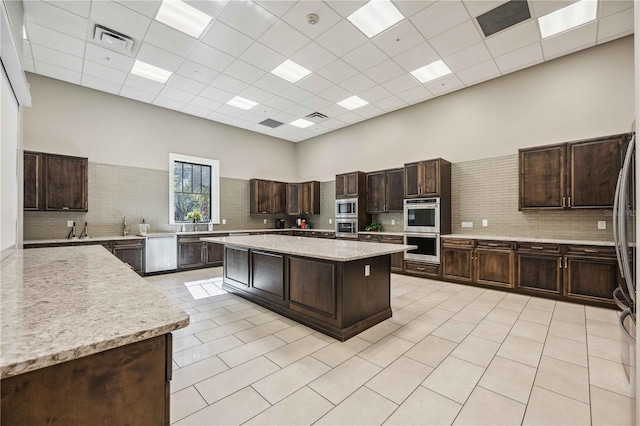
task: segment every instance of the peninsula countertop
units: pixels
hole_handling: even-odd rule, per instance
[[[100,245],[18,250],[0,263],[1,276],[0,305],[1,312],[0,377],[4,378],[24,373],[168,333],[188,325],[190,317]]]
[[[273,235],[265,235],[216,237],[205,237],[200,240],[280,253],[327,260],[343,262],[396,253],[418,248],[417,246],[409,245],[373,243],[353,241]]]

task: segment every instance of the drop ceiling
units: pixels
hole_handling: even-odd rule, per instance
[[[565,55],[619,38],[633,33],[633,1],[599,0],[596,20],[546,39],[541,38],[537,18],[569,5],[575,1],[528,0],[530,19],[485,37],[476,18],[507,2],[492,0],[398,0],[392,2],[405,19],[370,39],[346,18],[368,2],[362,1],[201,0],[184,2],[213,18],[201,36],[197,39],[154,20],[162,2],[158,0],[126,1],[89,0],[49,1],[23,0],[25,11],[24,69],[30,72],[290,141],[297,142],[486,81]],[[124,55],[93,41],[96,23],[134,39],[130,53]],[[410,72],[441,59],[452,72],[422,85]],[[136,59],[171,72],[170,78],[164,84],[131,74]],[[293,84],[270,72],[288,59],[308,69],[312,73]],[[336,104],[354,95],[369,103],[352,111]],[[226,103],[237,96],[256,102],[256,106],[246,111]],[[301,119],[309,120],[313,125],[302,129],[289,123]],[[262,124],[267,119],[283,123],[275,128]],[[310,13],[320,18],[314,26],[307,21]]]

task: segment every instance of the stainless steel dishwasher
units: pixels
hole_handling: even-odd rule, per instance
[[[149,233],[145,235],[146,239],[145,274],[146,273],[175,270],[177,269],[177,235],[174,233]]]

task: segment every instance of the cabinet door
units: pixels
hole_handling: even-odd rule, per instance
[[[346,198],[347,195],[346,190],[346,174],[339,174],[341,175],[336,175],[336,179],[335,183],[336,189],[336,198]]]
[[[289,183],[286,185],[287,195],[287,199],[286,203],[287,207],[287,215],[297,215],[301,214],[299,195],[300,185],[296,183],[294,184]]]
[[[245,289],[249,286],[249,250],[246,248],[233,247],[225,246],[224,271],[225,284],[229,283],[237,287]]]
[[[386,201],[385,197],[386,191],[386,171],[379,171],[375,172],[367,173],[366,178],[366,213],[378,213],[386,211]]]
[[[132,266],[134,271],[140,274],[144,274],[144,267],[143,260],[144,262],[143,249],[141,248],[119,248],[116,246],[113,251],[114,255],[124,262]]]
[[[420,196],[421,185],[420,180],[422,174],[420,171],[420,165],[419,161],[414,163],[409,163],[404,165],[404,194],[405,198],[415,198]]]
[[[44,209],[51,211],[67,210],[80,211],[88,211],[87,199],[88,195],[88,162],[86,158],[63,156],[48,154],[43,154],[44,204]]]
[[[473,257],[474,249],[469,249],[443,247],[441,256],[442,266],[442,278],[449,278],[460,281],[472,281],[473,277]]]
[[[614,196],[619,171],[621,167],[621,150],[624,143],[624,138],[612,138],[612,139],[578,142],[568,144],[569,159],[570,189],[567,203],[569,207],[597,207],[604,208],[613,206]]]
[[[404,186],[404,168],[399,168],[397,169],[392,169],[387,171],[386,190],[386,212],[403,212]]]
[[[562,256],[542,255],[523,253],[517,253],[517,262],[516,286],[523,289],[539,291],[543,293],[560,294],[562,278]]]
[[[476,282],[479,283],[512,288],[514,283],[514,252],[510,250],[493,250],[477,249],[475,259]]]
[[[251,287],[254,293],[262,297],[276,301],[281,302],[285,299],[284,258],[282,254],[263,252],[255,250],[251,250]]]
[[[300,183],[300,207],[301,213],[306,215],[313,214],[320,214],[320,200],[319,181],[313,181],[311,182]]]
[[[592,257],[565,256],[565,295],[574,298],[585,300],[595,300],[608,302],[612,301],[612,296],[613,292],[617,286],[618,274],[618,268],[616,259]]]
[[[437,159],[435,160],[423,161],[421,167],[423,176],[421,180],[422,186],[421,195],[429,197],[440,195],[440,163]]]
[[[198,240],[194,241],[187,239],[186,240],[178,241],[178,269],[183,269],[203,267],[204,265],[204,243]]]
[[[205,242],[206,252],[206,266],[218,266],[222,265],[223,261],[224,249],[224,245],[210,242]]]
[[[401,252],[399,253],[395,253],[391,254],[391,271],[394,272],[403,272],[404,262],[404,254],[405,253]]]
[[[359,193],[359,172],[354,172],[352,173],[346,173],[346,197],[358,197]]]
[[[23,156],[24,160],[24,210],[36,211],[41,210],[41,155],[38,153],[25,151]]]
[[[536,208],[561,208],[566,207],[566,144],[524,150],[520,150],[519,161],[519,209]]]
[[[286,214],[286,183],[282,182],[270,182],[270,189],[271,203],[269,212],[275,214]]]

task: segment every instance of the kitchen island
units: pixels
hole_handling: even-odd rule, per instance
[[[339,340],[343,341],[392,316],[390,304],[390,255],[417,247],[413,246],[338,240],[318,239],[273,235],[256,235],[212,238],[202,238],[203,241],[224,244],[223,289],[236,294]]]
[[[1,424],[168,424],[169,420],[169,384],[172,368],[171,332],[189,324],[190,317],[100,245],[19,250],[1,262],[1,339],[0,346]]]

